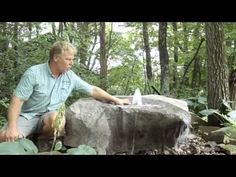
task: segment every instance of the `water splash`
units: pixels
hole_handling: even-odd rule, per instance
[[[175,147],[174,148],[178,150],[179,149],[181,144],[186,144],[188,142],[189,138],[191,135],[190,130],[190,126],[186,126],[188,127],[182,128],[182,130],[180,132],[179,136],[176,141]]]
[[[139,88],[138,87],[135,91],[134,95],[133,96],[132,104],[135,105],[142,106],[142,98],[141,93]]]
[[[135,91],[132,102],[133,106],[134,105],[142,106],[142,98],[141,93],[139,88],[138,87]],[[135,139],[136,133],[135,135],[136,129],[136,125],[138,114],[138,112],[136,112],[134,122],[134,130],[132,144],[131,155],[135,154],[134,153],[135,143]]]

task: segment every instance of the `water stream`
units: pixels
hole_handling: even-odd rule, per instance
[[[142,106],[142,98],[141,93],[139,88],[138,87],[135,91],[135,94],[134,92],[132,103],[133,105]],[[138,114],[138,112],[136,112],[134,122],[134,128],[133,139],[132,144],[131,155],[135,154],[134,153],[135,139],[136,125]]]

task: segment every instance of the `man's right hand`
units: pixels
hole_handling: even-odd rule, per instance
[[[17,128],[18,127],[8,127],[10,126],[6,127],[6,130],[4,130],[3,134],[5,134],[5,141],[9,141],[12,142],[18,139],[19,137],[20,139],[20,134]]]

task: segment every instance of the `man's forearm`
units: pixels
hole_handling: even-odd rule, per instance
[[[117,98],[111,95],[98,87],[94,86],[93,87],[92,94],[91,96],[99,100],[104,100],[108,101],[117,102]]]
[[[11,102],[9,106],[8,113],[8,126],[11,127],[16,127],[16,125],[17,119],[20,113],[23,102],[24,101],[22,101],[18,98],[15,96],[13,96],[11,100]]]

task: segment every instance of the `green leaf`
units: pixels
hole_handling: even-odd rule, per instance
[[[205,105],[207,101],[208,100],[204,97],[198,97],[198,103],[204,104]]]
[[[19,144],[23,146],[26,151],[31,153],[35,154],[39,151],[38,150],[37,148],[31,140],[24,138],[16,140],[20,143]]]
[[[81,145],[77,148],[74,148],[68,149],[66,154],[69,155],[95,155],[97,154],[95,150],[96,149],[94,149],[91,147],[87,145]]]
[[[235,110],[230,112],[227,114],[230,118],[231,118],[235,120],[236,120],[236,111]]]
[[[183,100],[186,101],[188,106],[193,106],[194,104],[194,102],[188,99]]]
[[[236,139],[236,126],[235,125],[231,125],[231,126],[221,128],[217,130],[213,131],[214,132],[222,132],[230,138],[232,139]]]
[[[197,97],[189,97],[188,100],[191,100],[196,101],[197,99]]]
[[[226,100],[223,99],[221,104],[220,109],[219,109],[222,114],[226,114],[232,110],[231,106],[229,104]]]
[[[59,141],[55,144],[54,150],[57,151],[61,150],[62,148],[62,143],[63,142]]]
[[[204,110],[203,110],[199,112],[201,115],[206,116],[210,115],[218,111],[214,109],[206,109]]]
[[[24,139],[19,139],[13,142],[6,142],[0,143],[0,154],[5,155],[33,155],[38,153],[38,149],[37,148],[32,141],[31,141],[27,139],[23,138]]]

